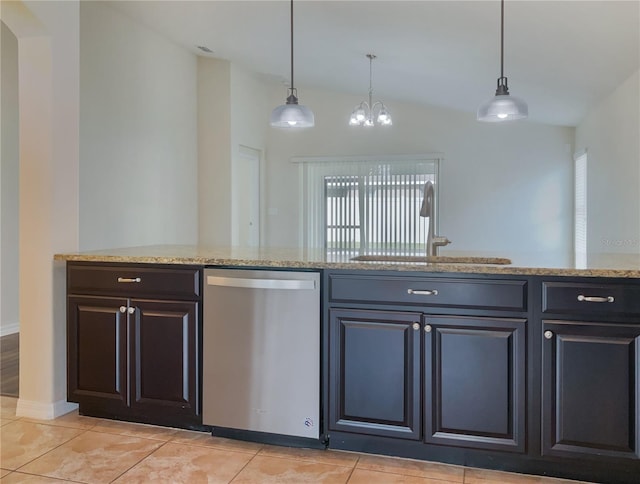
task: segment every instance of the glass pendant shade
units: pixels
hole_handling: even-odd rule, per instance
[[[377,119],[378,123],[382,124],[383,125],[390,125],[392,124],[392,120],[388,112],[384,106],[383,106],[378,115]]]
[[[523,100],[514,96],[507,94],[496,94],[494,97],[484,103],[478,108],[477,117],[478,121],[493,122],[498,122],[524,119],[528,117],[528,106]]]
[[[298,104],[298,100],[295,96],[291,95],[287,100],[286,104],[280,105],[273,110],[270,117],[270,123],[272,127],[289,128],[298,128],[313,127],[315,123],[314,114],[308,107]]]

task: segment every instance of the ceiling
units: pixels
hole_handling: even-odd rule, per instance
[[[378,56],[373,65],[374,97],[384,100],[393,114],[393,100],[440,106],[473,113],[479,104],[494,94],[500,67],[500,2],[496,0],[442,1],[428,0],[400,1],[297,0],[294,4],[295,42],[295,83],[303,104],[305,85],[367,96],[369,77],[368,52]],[[639,68],[640,61],[640,0],[508,0],[505,4],[505,70],[511,94],[525,99],[529,105],[530,121],[576,127],[591,106],[618,86]],[[117,9],[196,53],[231,60],[269,78],[283,82],[290,78],[289,2],[284,0],[147,1],[112,1]],[[214,54],[204,54],[195,46],[207,46]]]

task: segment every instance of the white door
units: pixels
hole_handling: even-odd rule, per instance
[[[232,242],[234,246],[249,247],[258,247],[260,243],[260,151],[250,147],[240,146],[233,172],[233,202],[232,211],[233,219],[232,223],[233,231]]]

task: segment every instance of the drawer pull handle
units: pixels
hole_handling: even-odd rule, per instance
[[[409,289],[408,288],[407,293],[413,295],[425,295],[429,296],[433,295],[434,296],[438,295],[438,291],[436,290],[419,290]]]
[[[141,278],[140,277],[132,278],[128,278],[118,277],[117,280],[118,283],[139,283],[141,282]]]
[[[607,303],[613,303],[615,300],[613,296],[602,297],[596,296],[590,296],[578,295],[577,300],[581,302]]]

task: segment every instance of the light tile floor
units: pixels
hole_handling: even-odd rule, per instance
[[[545,484],[576,483],[571,481],[477,469],[413,460],[347,452],[286,448],[213,437],[209,434],[113,421],[82,416],[72,413],[51,421],[39,421],[15,416],[16,398],[0,397],[0,484],[77,482],[86,483],[219,483],[248,484],[277,483],[422,484],[472,483],[477,484]]]

